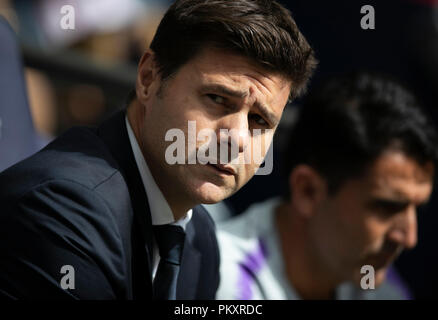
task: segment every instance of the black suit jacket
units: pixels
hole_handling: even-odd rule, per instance
[[[149,299],[153,298],[151,268],[153,254],[151,218],[147,198],[130,144],[125,123],[125,112],[119,112],[96,129],[84,128],[72,128],[41,151],[0,174],[0,296],[13,298],[38,299]],[[186,229],[186,238],[177,290],[177,299],[213,299],[219,283],[219,256],[213,221],[203,207],[199,206],[194,209],[192,218]],[[75,289],[61,289],[61,267],[70,264],[74,269]]]

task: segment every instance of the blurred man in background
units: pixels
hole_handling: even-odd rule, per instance
[[[218,139],[215,144],[237,145],[240,159],[249,143],[264,138],[269,141],[262,153],[266,153],[287,101],[302,93],[316,64],[312,50],[296,26],[289,12],[275,1],[253,0],[224,1],[179,0],[172,5],[163,18],[149,49],[144,54],[139,64],[135,91],[126,110],[120,111],[96,129],[84,128],[71,129],[35,155],[0,173],[0,295],[11,298],[120,299],[146,298],[163,299],[214,299],[219,280],[219,257],[213,221],[199,204],[218,202],[239,190],[254,174],[259,165],[253,161],[235,164],[201,163],[188,164],[186,152],[183,163],[172,164],[166,158],[166,149],[172,143],[165,138],[169,130],[181,130],[187,138],[188,121],[196,121],[197,134],[204,129],[214,130]],[[242,136],[223,139],[221,129],[234,130],[247,134]],[[262,129],[260,134],[248,135],[254,129]]]
[[[412,249],[417,243],[417,208],[428,201],[432,191],[436,161],[436,133],[409,92],[392,80],[369,74],[354,74],[329,81],[306,100],[287,146],[287,155],[284,163],[285,199],[275,198],[253,206],[240,216],[226,222],[219,227],[218,237],[221,254],[221,281],[217,298],[222,299],[402,299],[407,297],[398,285],[385,279],[390,265],[403,249]],[[374,271],[372,275],[375,291],[364,285],[362,266],[371,266]]]

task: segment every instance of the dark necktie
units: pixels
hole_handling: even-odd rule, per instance
[[[183,227],[172,225],[153,226],[155,238],[159,249],[160,260],[156,274],[153,282],[154,292],[154,299],[161,300],[176,300],[176,288],[178,276],[180,268],[182,253],[184,245],[185,235]]]

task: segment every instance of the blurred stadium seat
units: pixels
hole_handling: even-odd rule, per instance
[[[38,138],[35,132],[29,107],[21,60],[21,56],[14,32],[7,22],[0,16],[0,89],[0,171],[23,159],[38,150]]]

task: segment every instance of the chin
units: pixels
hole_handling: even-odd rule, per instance
[[[375,285],[376,289],[378,287],[385,281],[388,269],[386,268],[382,268],[377,270],[376,269],[375,276]]]
[[[232,195],[232,191],[227,188],[223,186],[218,186],[209,182],[205,182],[200,185],[194,188],[193,192],[194,196],[197,200],[197,202],[204,204],[214,204],[219,202]]]
[[[376,290],[385,280],[387,275],[388,267],[382,267],[378,269],[375,269],[374,278],[374,283]],[[354,274],[352,278],[353,283],[359,288],[360,288],[362,276],[363,277],[366,275],[360,273],[360,269],[358,269],[358,270],[354,272]]]

